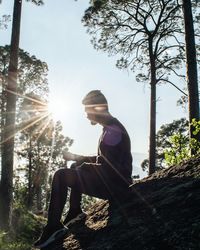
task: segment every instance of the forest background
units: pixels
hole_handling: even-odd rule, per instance
[[[158,35],[166,34],[153,32],[157,30],[155,23],[154,15],[145,13],[148,17],[141,16],[144,20],[152,18],[152,23],[143,29],[148,39],[138,40],[134,46],[126,38],[126,33],[121,37],[117,33],[117,24],[109,26],[105,17],[109,17],[111,22],[116,19],[115,13],[116,7],[115,2],[104,9],[101,4],[107,1],[96,1],[88,8],[89,4],[81,1],[55,5],[50,1],[41,6],[35,6],[31,3],[24,1],[22,10],[18,76],[16,116],[16,128],[18,132],[15,137],[14,194],[14,200],[22,204],[26,204],[27,208],[36,211],[47,209],[49,197],[49,189],[52,173],[64,163],[61,152],[65,149],[82,154],[95,154],[99,135],[101,131],[100,127],[91,128],[85,116],[81,103],[83,96],[92,89],[101,89],[109,101],[111,113],[122,121],[131,136],[134,161],[134,174],[140,174],[140,178],[144,176],[139,165],[146,157],[149,151],[153,150],[156,146],[152,144],[151,133],[158,131],[161,125],[172,122],[185,116],[188,120],[186,70],[184,54],[184,27],[180,8],[177,14],[173,0],[166,11],[171,11],[172,15],[164,24],[163,29],[171,26],[173,17],[177,22],[177,26],[173,26],[169,34],[173,32],[178,33],[167,37],[157,52],[156,63],[159,65],[156,78],[152,79],[152,68],[148,69],[149,59],[145,43],[155,39],[162,40]],[[10,47],[5,45],[10,43],[12,26],[8,19],[12,17],[13,4],[3,1],[1,11],[1,81],[2,85],[1,94],[1,146],[8,141],[3,133],[6,119],[6,100],[4,100],[9,68]],[[198,2],[194,2],[193,10],[196,35],[197,61],[199,57],[198,45],[199,41],[199,11]],[[152,124],[152,103],[156,104],[156,124]],[[182,132],[188,136],[188,124],[179,122],[178,128],[184,127]],[[153,85],[156,85],[157,94],[153,102],[151,97]],[[134,60],[130,59],[130,55],[135,48],[139,56]],[[93,44],[97,51],[93,49],[89,41],[92,36],[100,37],[99,40],[93,40]],[[151,163],[151,159],[142,165],[147,170]],[[166,78],[162,67],[166,63]],[[156,131],[149,129],[150,121]],[[109,39],[116,39],[115,47]],[[165,60],[164,64],[159,58],[160,54]],[[52,120],[49,112],[53,112],[54,123]],[[166,2],[160,1],[160,6],[164,6]],[[115,67],[116,60],[121,71]],[[133,29],[135,36],[140,32]],[[127,43],[130,50],[126,55]],[[105,21],[98,23],[95,18]],[[42,1],[32,1],[39,5]],[[109,57],[101,51],[108,52]],[[86,34],[86,26],[90,35]],[[177,106],[177,100],[182,105]],[[182,6],[177,2],[178,8]],[[124,56],[121,60],[120,53]],[[151,77],[151,85],[148,84]],[[47,107],[51,105],[51,111]],[[62,121],[56,123],[56,119]],[[4,146],[0,148],[4,152]],[[169,49],[169,53],[164,53]],[[152,169],[148,169],[150,174]],[[198,132],[198,123],[196,127]]]
[[[147,156],[149,143],[150,89],[148,84],[136,81],[137,69],[135,73],[130,70],[118,70],[115,66],[117,56],[109,57],[101,51],[95,51],[90,42],[90,38],[86,32],[86,29],[81,22],[81,18],[88,5],[87,1],[70,2],[62,1],[56,7],[52,1],[48,1],[44,5],[39,7],[35,6],[29,2],[24,2],[22,14],[22,19],[20,45],[27,52],[48,64],[48,80],[50,91],[50,100],[65,107],[62,111],[59,107],[56,118],[62,121],[63,127],[63,133],[74,140],[71,150],[76,153],[87,154],[92,154],[96,153],[97,141],[102,128],[98,127],[92,128],[85,117],[81,102],[84,95],[92,89],[101,89],[109,101],[110,109],[113,115],[123,122],[129,133],[131,138],[134,157],[135,174],[140,173],[141,177],[144,173],[140,171],[140,164]],[[175,119],[183,117],[187,117],[187,112],[182,108],[175,105],[182,94],[167,83],[157,87],[157,97],[158,101],[157,110],[157,129],[163,124],[171,122]],[[11,22],[9,22],[7,30],[1,30],[1,45],[10,44]],[[1,14],[12,14],[13,3],[2,1]],[[179,81],[179,87],[183,88],[185,84],[184,80]]]

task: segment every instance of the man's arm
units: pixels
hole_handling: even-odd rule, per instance
[[[96,156],[84,156],[76,154],[71,153],[67,151],[63,151],[63,158],[67,161],[75,161],[80,164],[82,164],[84,162],[92,163],[96,163]]]

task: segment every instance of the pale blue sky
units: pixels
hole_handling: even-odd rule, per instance
[[[92,154],[96,153],[98,138],[101,132],[101,127],[97,126],[91,126],[85,115],[81,102],[82,98],[92,89],[100,89],[104,93],[108,100],[110,107],[110,112],[120,120],[126,127],[131,139],[133,152],[148,153],[149,135],[149,85],[142,84],[136,82],[134,73],[125,71],[118,70],[115,66],[115,58],[108,57],[105,53],[95,51],[90,43],[90,38],[80,21],[85,9],[88,7],[88,2],[84,0],[75,1],[71,0],[46,0],[44,6],[38,7],[30,3],[23,1],[21,30],[20,47],[31,54],[36,56],[47,63],[49,67],[49,73],[48,77],[52,99],[59,99],[59,113],[64,129],[64,134],[74,139],[74,144],[70,150],[76,153]],[[176,119],[187,115],[182,108],[176,106],[176,101],[181,95],[176,89],[169,85],[162,85],[157,87],[157,96],[159,100],[157,104],[157,129],[163,124],[171,122]],[[9,44],[10,40],[11,21],[7,30],[0,30],[0,45]],[[7,1],[3,0],[0,9],[0,15],[5,14],[12,14],[13,0]]]

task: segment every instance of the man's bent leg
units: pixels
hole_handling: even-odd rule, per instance
[[[75,222],[83,219],[86,218],[86,214],[82,211],[81,206],[81,202],[82,194],[77,188],[73,188],[71,189],[70,198],[70,205],[69,210],[66,217],[63,222],[64,225],[67,226],[68,226],[74,223]]]
[[[80,185],[78,180],[77,182],[77,186],[73,188],[71,188],[69,203],[70,210],[81,210],[81,202],[82,194],[80,190],[81,190]],[[77,167],[80,167],[75,163],[73,163],[70,168],[76,170]],[[78,174],[77,177],[78,179]]]
[[[79,216],[84,215],[81,208],[81,201],[82,195],[79,181],[77,181],[77,186],[73,188],[71,188],[70,196],[69,201],[69,210],[65,219],[63,223],[67,226],[73,222],[73,219],[78,217],[76,216]],[[70,168],[75,170],[78,166],[77,164],[72,164]],[[78,174],[77,177],[78,179]],[[81,217],[80,218],[81,220]]]
[[[53,178],[52,185],[51,195],[48,213],[48,224],[56,225],[60,222],[62,214],[66,201],[67,197],[68,187],[70,187],[75,186],[77,182],[76,183],[77,176],[75,171],[65,168],[67,169],[60,169],[55,173]]]
[[[69,201],[70,205],[70,209],[74,209],[79,210],[77,209],[81,210],[81,205],[82,193],[76,188],[72,188],[70,194],[70,199]]]
[[[77,175],[75,170],[67,169],[61,169],[57,171],[54,175],[52,184],[52,188],[49,208],[48,215],[48,220],[47,224],[44,228],[43,232],[41,236],[35,243],[35,247],[40,248],[46,247],[49,244],[56,239],[63,236],[65,234],[66,230],[66,229],[61,222],[60,222],[63,209],[66,201],[67,195],[68,187],[75,187],[77,182]]]

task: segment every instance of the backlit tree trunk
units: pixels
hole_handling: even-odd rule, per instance
[[[32,183],[32,136],[30,132],[29,145],[29,149],[28,156],[29,160],[28,171],[28,197],[27,206],[30,210],[32,208],[33,202],[33,198]]]
[[[151,76],[151,81],[150,86],[151,84],[150,105],[150,128],[149,147],[149,175],[155,172],[156,158],[156,74],[155,59],[153,53],[153,45],[151,37],[149,40],[149,54],[150,58]]]
[[[188,93],[189,115],[190,124],[193,118],[196,118],[196,120],[199,120],[199,101],[198,84],[197,63],[196,55],[195,40],[194,30],[193,19],[192,11],[191,0],[183,0],[183,8],[184,16],[185,30],[186,52],[186,63],[187,75]],[[190,125],[190,138],[195,138],[200,141],[200,138],[192,134],[193,130],[193,129]]]
[[[6,114],[5,118],[4,141],[2,156],[2,173],[0,191],[0,218],[1,228],[8,229],[11,224],[12,206],[13,194],[13,173],[14,151],[14,146],[15,124],[16,102],[17,79],[18,59],[19,42],[21,14],[22,0],[15,0],[14,3],[13,21],[12,26],[11,49],[10,54],[10,59],[8,71],[8,80],[6,88]]]

